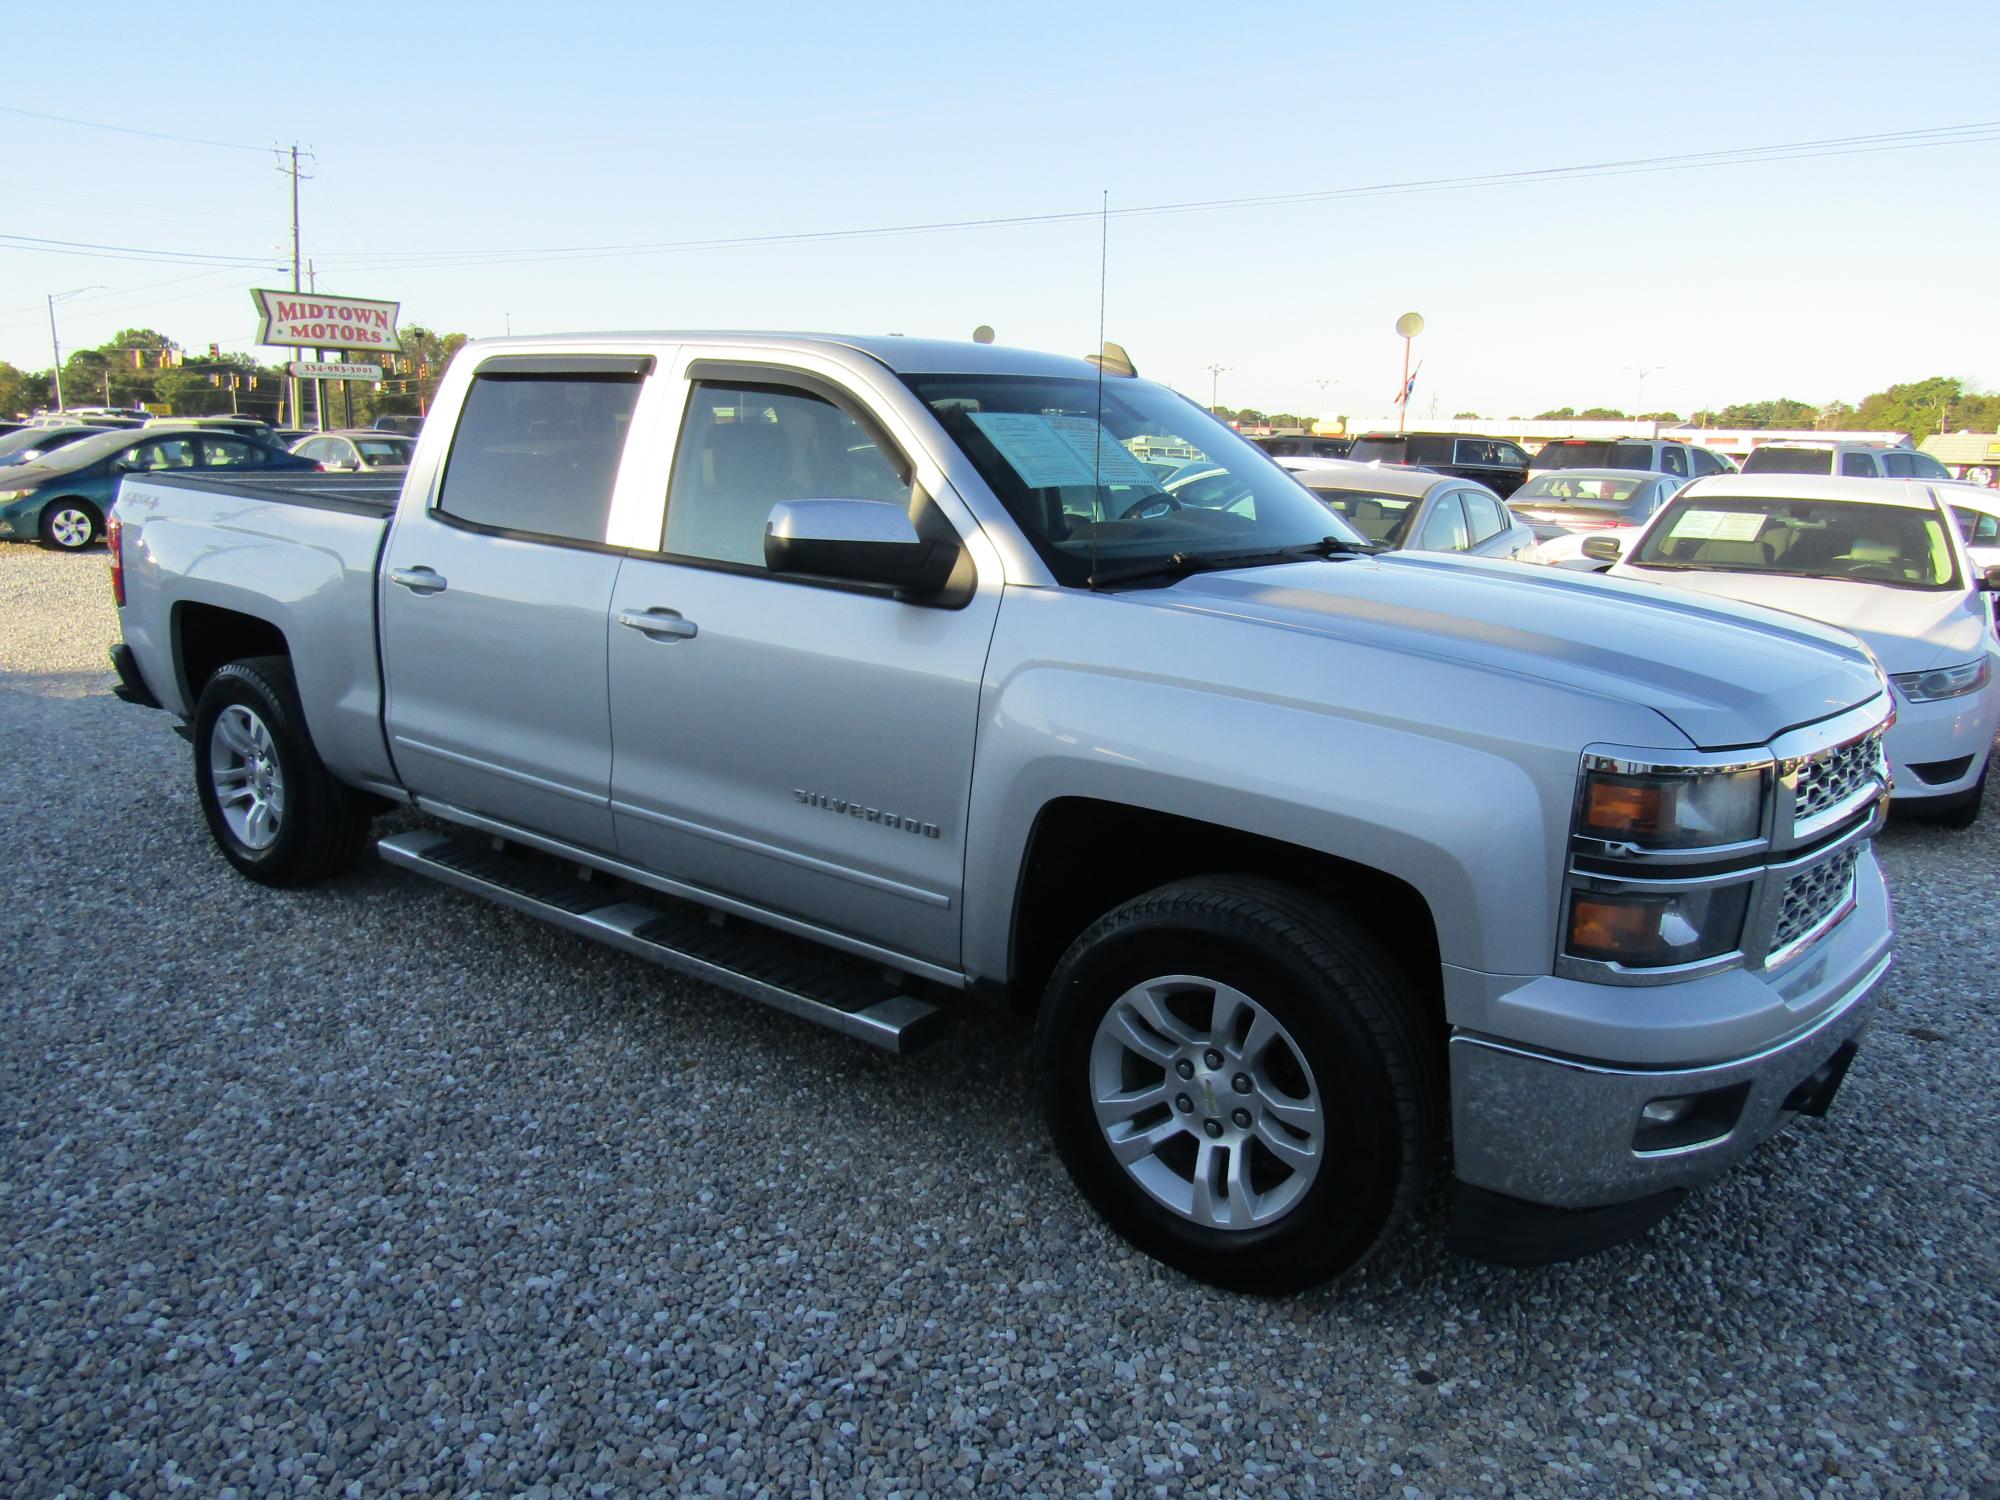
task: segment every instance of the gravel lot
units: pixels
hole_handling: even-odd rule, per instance
[[[1275,1303],[1213,1293],[1124,1250],[1075,1198],[1038,1128],[1021,1024],[984,1010],[962,1019],[952,1043],[897,1061],[373,863],[327,889],[276,894],[238,879],[209,846],[169,719],[110,698],[103,648],[117,636],[101,552],[78,557],[0,547],[0,896],[6,912],[0,1058],[0,1496],[742,1495],[2000,1495],[2000,1151],[1995,1150],[1996,811],[1968,834],[1899,824],[1883,840],[1904,934],[1882,1011],[1831,1119],[1801,1123],[1642,1242],[1574,1266],[1510,1273],[1445,1256],[1438,1208],[1353,1282]]]

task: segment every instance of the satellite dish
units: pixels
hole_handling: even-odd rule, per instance
[[[995,330],[989,325],[981,324],[972,332],[972,340],[979,344],[992,344],[995,339]]]
[[[1412,311],[1400,316],[1395,325],[1396,333],[1406,338],[1412,338],[1423,331],[1425,324],[1422,314]]]

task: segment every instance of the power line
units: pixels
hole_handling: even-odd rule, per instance
[[[14,107],[0,106],[0,113],[42,120],[84,128],[175,142],[242,151],[265,152],[274,148],[174,134],[74,118]]]

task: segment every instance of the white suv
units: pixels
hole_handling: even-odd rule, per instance
[[[1528,475],[1531,481],[1546,473],[1564,469],[1606,469],[1639,470],[1672,475],[1684,480],[1734,472],[1736,466],[1727,458],[1708,449],[1680,441],[1623,437],[1610,440],[1586,439],[1556,439],[1545,444],[1535,456]]]
[[[1855,442],[1820,443],[1771,443],[1755,448],[1746,458],[1741,469],[1744,474],[1810,474],[1860,478],[1948,480],[1953,477],[1937,459],[1914,449]]]

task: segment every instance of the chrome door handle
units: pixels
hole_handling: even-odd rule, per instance
[[[420,566],[391,570],[388,576],[391,582],[419,594],[429,594],[444,591],[448,585],[446,578],[426,566]]]
[[[637,630],[651,638],[685,639],[696,637],[698,630],[696,624],[683,618],[678,612],[660,607],[654,607],[644,610],[629,609],[620,612],[618,617],[620,625]]]

